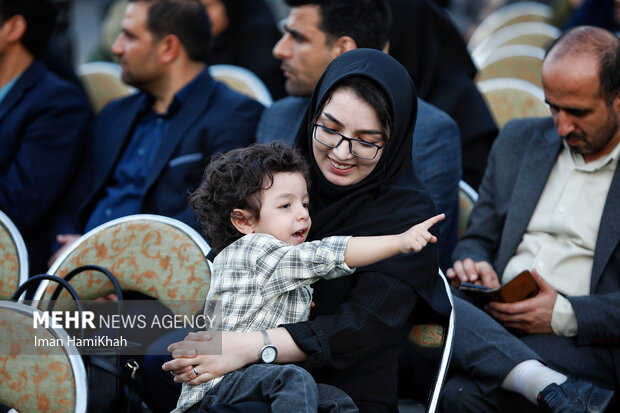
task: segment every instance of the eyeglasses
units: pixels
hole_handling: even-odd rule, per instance
[[[349,149],[351,154],[359,158],[370,160],[374,159],[377,155],[379,150],[385,146],[383,145],[378,145],[358,139],[347,137],[334,130],[313,122],[313,127],[315,128],[314,139],[318,142],[326,146],[333,148],[338,147],[345,139],[349,144]]]

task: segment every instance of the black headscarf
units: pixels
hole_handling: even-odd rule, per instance
[[[413,171],[411,158],[413,129],[415,125],[417,110],[417,99],[414,85],[407,71],[393,58],[377,50],[365,49],[356,49],[339,56],[328,66],[315,88],[296,139],[295,144],[311,163],[310,213],[313,219],[309,239],[318,239],[333,235],[342,234],[357,236],[394,234],[399,233],[435,214],[433,204],[427,192]],[[392,107],[392,131],[379,161],[371,173],[360,182],[349,186],[337,186],[329,182],[322,174],[314,158],[312,148],[313,134],[312,123],[323,103],[340,82],[354,76],[368,77],[383,89]],[[417,254],[400,255],[358,270],[380,272],[398,278],[413,288],[439,313],[447,315],[450,307],[443,287],[438,276],[437,252],[435,244],[431,244]],[[439,228],[433,228],[437,234]]]
[[[222,0],[228,19],[228,27],[220,34],[212,39],[209,58],[209,64],[230,64],[244,67],[252,71],[263,81],[275,100],[285,96],[284,84],[285,78],[280,68],[280,62],[272,54],[272,50],[281,36],[271,11],[263,0]]]
[[[392,11],[393,19],[390,35],[390,54],[406,68],[416,85],[420,97],[449,114],[457,123],[461,134],[462,150],[463,179],[476,188],[479,186],[485,169],[487,157],[497,133],[497,128],[487,105],[474,82],[477,70],[470,57],[464,40],[446,12],[430,0],[389,0]]]

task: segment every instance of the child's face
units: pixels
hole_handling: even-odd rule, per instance
[[[273,185],[262,192],[262,204],[259,214],[259,219],[254,225],[254,233],[267,233],[288,244],[296,245],[305,241],[311,225],[311,221],[308,210],[309,197],[305,180],[302,174],[295,172],[282,172],[274,174]]]

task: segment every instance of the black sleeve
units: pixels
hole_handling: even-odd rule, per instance
[[[330,315],[324,315],[308,321],[284,325],[296,343],[308,356],[304,366],[308,369],[327,367],[342,369],[349,367],[396,337],[402,332],[408,321],[417,302],[417,293],[409,286],[400,280],[382,273],[372,272],[355,274],[355,285],[349,292],[347,301],[341,304],[339,308]]]

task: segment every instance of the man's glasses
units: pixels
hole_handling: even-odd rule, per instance
[[[347,137],[334,130],[313,122],[313,127],[315,128],[314,139],[324,145],[333,148],[337,148],[345,139],[349,144],[349,149],[351,154],[359,158],[370,160],[374,159],[377,155],[378,151],[384,147],[384,145],[378,145],[358,139]]]

